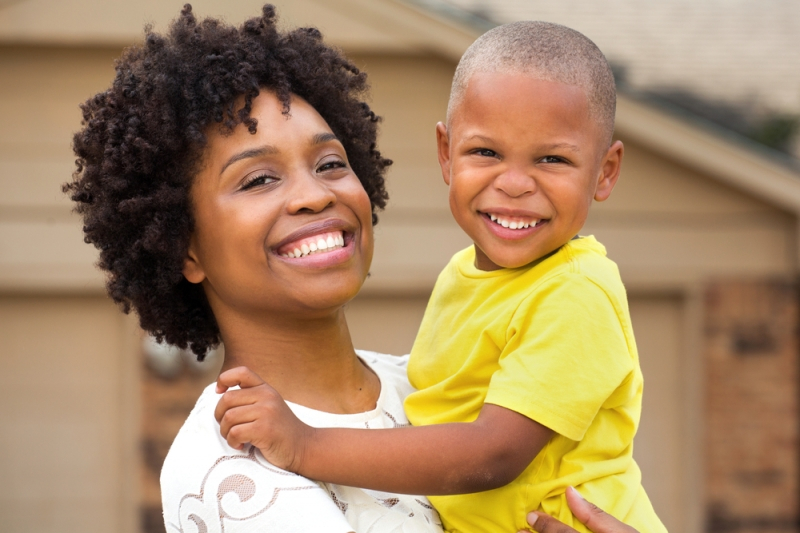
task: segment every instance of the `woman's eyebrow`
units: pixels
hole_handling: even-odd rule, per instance
[[[228,166],[238,161],[249,158],[275,154],[279,151],[273,145],[266,145],[261,147],[247,150],[234,155],[224,164],[220,172],[221,175]]]
[[[221,175],[231,164],[244,159],[256,157],[260,157],[266,155],[272,155],[278,153],[278,149],[271,145],[266,145],[261,147],[246,150],[232,156],[223,166],[220,172]],[[335,134],[329,132],[317,133],[312,137],[311,144],[316,145],[328,142],[334,140],[338,140]]]
[[[313,136],[311,144],[316,145],[325,143],[334,140],[339,140],[334,133],[330,132],[326,132],[322,133],[319,133]]]

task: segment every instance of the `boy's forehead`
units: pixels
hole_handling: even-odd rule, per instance
[[[491,72],[476,72],[468,80],[460,102],[453,107],[451,119],[463,116],[464,113],[474,113],[482,108],[491,108],[495,110],[508,109],[510,113],[523,108],[559,108],[565,112],[589,115],[589,103],[587,91],[583,87],[566,83],[533,73],[514,71],[495,71]]]
[[[590,109],[588,92],[585,88],[550,79],[535,72],[503,71],[475,72],[468,81],[460,102],[453,106],[449,119],[448,130],[462,139],[492,132],[488,130],[523,131],[534,128],[542,132],[544,138],[547,131],[558,137],[566,136],[583,138],[583,144],[604,138],[602,125]]]

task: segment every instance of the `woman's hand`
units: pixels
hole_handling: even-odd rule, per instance
[[[216,389],[217,393],[224,393],[215,410],[215,417],[220,425],[220,432],[231,447],[241,450],[246,442],[256,446],[270,463],[282,469],[293,471],[301,464],[306,442],[313,435],[314,429],[301,422],[288,407],[280,395],[254,372],[245,367],[237,367],[223,373],[218,377]],[[241,388],[237,390],[227,390],[237,385]]]
[[[577,519],[594,533],[639,533],[635,529],[621,522],[593,504],[587,501],[573,488],[569,487],[566,492],[566,498],[570,509]],[[547,514],[539,512],[530,512],[527,518],[533,530],[539,533],[577,533],[575,529],[565,525]]]

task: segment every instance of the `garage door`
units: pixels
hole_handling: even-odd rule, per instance
[[[684,483],[685,463],[681,461],[686,437],[685,429],[682,354],[684,340],[683,327],[683,301],[677,297],[655,296],[632,296],[630,300],[630,307],[645,384],[642,417],[639,431],[634,444],[634,455],[642,471],[644,486],[657,512],[669,531],[686,531],[686,512],[683,495],[685,491]]]
[[[123,364],[124,342],[131,328],[119,312],[107,299],[99,297],[0,297],[0,338],[2,342],[2,372],[0,376],[0,477],[0,530],[12,533],[44,533],[132,531],[137,522],[134,510],[136,480],[134,436],[138,430],[132,403],[138,390],[138,374]],[[126,344],[133,349],[135,342]]]

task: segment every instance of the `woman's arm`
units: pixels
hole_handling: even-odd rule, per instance
[[[220,432],[232,447],[239,448],[248,442],[259,448],[266,459],[275,465],[312,479],[333,483],[399,493],[436,495],[468,493],[494,489],[509,483],[522,473],[553,435],[551,430],[519,413],[486,403],[475,422],[376,430],[310,428],[297,419],[276,391],[248,369],[239,366],[220,375],[216,390],[221,393],[238,384],[242,389],[225,392],[214,413],[220,424]]]
[[[573,488],[569,487],[566,492],[568,506],[577,519],[595,533],[639,533],[635,529],[621,522],[586,500]],[[562,523],[556,519],[542,512],[533,512],[528,515],[527,519],[533,530],[539,533],[578,533],[576,530]],[[527,533],[523,531],[518,533]]]

